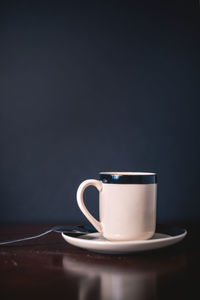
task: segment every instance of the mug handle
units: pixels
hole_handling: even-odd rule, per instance
[[[77,202],[79,207],[82,212],[93,226],[95,227],[98,232],[102,233],[102,227],[101,223],[94,218],[87,209],[84,202],[83,195],[83,194],[85,190],[88,186],[95,186],[99,192],[102,190],[102,182],[94,179],[89,179],[84,181],[83,181],[78,188],[77,193]]]

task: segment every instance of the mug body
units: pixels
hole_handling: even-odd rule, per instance
[[[157,175],[154,173],[119,172],[118,172],[100,172],[100,179],[102,182],[102,190],[100,191],[99,208],[99,212],[100,222],[102,226],[102,231],[103,235],[106,239],[115,241],[142,240],[151,238],[155,232],[156,222],[156,208],[157,186]]]

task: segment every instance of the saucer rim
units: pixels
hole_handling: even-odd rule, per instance
[[[125,241],[121,241],[99,240],[98,239],[98,244],[109,245],[123,245],[121,244],[128,245],[135,245],[144,244],[161,243],[159,242],[174,240],[179,239],[183,239],[187,234],[187,230],[184,228],[178,228],[183,231],[183,233],[172,236],[169,234],[155,231],[157,232],[154,233],[159,234],[165,234],[169,236],[161,238],[153,239],[151,238],[147,240],[141,240]],[[95,240],[84,239],[80,237],[74,237],[70,236],[65,233],[61,233],[62,237],[66,240],[65,238],[66,238],[73,241],[74,240],[79,240],[82,242],[87,242],[88,244],[92,244],[97,243],[97,241]],[[97,232],[92,232],[94,233],[88,233],[83,236],[89,236],[97,234],[101,234]],[[174,226],[170,227],[173,228],[173,227]]]

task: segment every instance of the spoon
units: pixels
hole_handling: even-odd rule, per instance
[[[95,230],[92,226],[88,225],[83,225],[71,226],[65,225],[67,226],[56,226],[49,229],[42,233],[32,236],[21,238],[13,240],[6,241],[0,242],[0,246],[19,242],[26,241],[34,239],[39,238],[52,232],[63,233],[65,233],[71,236],[77,237],[82,235],[90,233],[95,232]]]

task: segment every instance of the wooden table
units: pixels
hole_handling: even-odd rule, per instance
[[[200,248],[198,239],[200,238],[200,228],[199,224],[184,224],[183,226],[188,229],[188,235],[181,243],[168,248],[149,252],[131,255],[107,255],[91,253],[71,246],[64,241],[60,235],[56,233],[52,233],[42,238],[16,245],[0,247],[0,296],[2,300],[7,299],[69,299],[90,300],[106,299],[127,300],[132,299],[136,300],[151,299],[200,299]],[[22,225],[12,224],[7,225],[0,225],[0,240],[10,239],[33,234],[38,234],[52,225],[36,225],[26,224]]]

